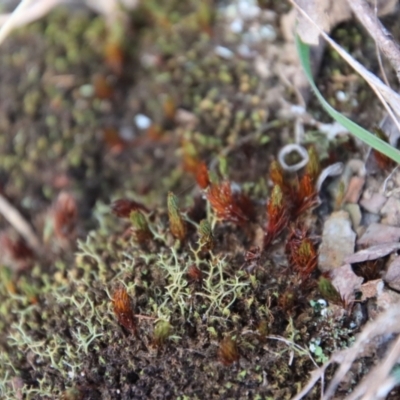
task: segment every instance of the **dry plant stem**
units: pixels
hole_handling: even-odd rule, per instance
[[[369,322],[360,334],[352,347],[344,351],[344,358],[340,366],[336,372],[324,396],[324,400],[330,399],[334,394],[338,386],[350,369],[357,357],[363,350],[365,345],[373,339],[374,337],[385,334],[398,333],[400,332],[400,310],[393,307],[388,310],[374,321]]]
[[[398,129],[400,132],[400,123],[398,118],[394,115],[394,111],[400,119],[400,95],[387,86],[377,77],[365,68],[340,46],[326,34],[310,16],[293,0],[289,0],[292,5],[314,26],[318,28],[320,34],[339,54],[345,61],[363,77],[373,90],[382,103]]]
[[[18,232],[26,241],[29,245],[34,251],[38,251],[41,246],[39,238],[38,238],[30,225],[18,211],[0,194],[0,212],[3,216]]]
[[[38,1],[31,0],[27,1],[22,1],[16,9],[12,13],[8,14],[4,14],[0,15],[0,45],[13,29],[26,25],[41,18],[51,11],[55,6],[65,2],[62,0],[44,0]]]
[[[382,24],[375,14],[370,5],[364,0],[348,0],[349,5],[355,15],[360,21],[375,41],[381,51],[388,59],[396,72],[399,82],[400,80],[400,47],[394,40],[392,36]]]
[[[398,362],[400,355],[400,335],[391,347],[386,356],[384,360],[374,367],[357,387],[350,396],[348,396],[347,400],[358,400],[363,394],[364,396],[361,400],[373,400],[382,397],[377,395],[382,383],[386,380],[395,364]]]
[[[293,398],[293,400],[300,400],[306,396],[308,392],[312,389],[320,377],[324,372],[328,366],[334,363],[340,364],[324,395],[322,400],[329,400],[334,394],[338,386],[350,369],[353,363],[359,355],[363,351],[365,346],[378,336],[385,335],[396,334],[400,333],[400,310],[396,307],[391,307],[375,320],[368,323],[359,335],[352,347],[338,352],[332,355],[329,361],[320,368],[312,372],[310,380],[300,393]],[[400,350],[396,345],[400,344],[397,339],[385,361],[389,363],[392,362],[392,352],[396,354],[396,358],[393,354],[393,359],[398,360],[398,354]],[[374,377],[373,382],[378,382]],[[389,368],[384,367],[386,371]],[[382,382],[385,380],[383,376]]]
[[[382,75],[383,80],[388,87],[390,87],[390,85],[384,68],[382,60],[381,53],[378,46],[376,44],[376,53],[379,65],[380,70]],[[377,1],[379,0],[375,0],[374,3],[374,14],[377,19],[378,11],[378,6]]]
[[[321,367],[311,372],[311,377],[308,382],[306,386],[294,397],[293,396],[292,400],[300,400],[304,398],[312,389],[320,379],[323,381],[325,372],[328,367],[333,363],[330,359],[327,363],[326,363]],[[321,399],[324,399],[323,395],[321,395]]]
[[[14,28],[16,23],[20,17],[26,10],[32,3],[33,5],[34,0],[22,0],[19,5],[18,5],[10,16],[2,26],[0,29],[0,45],[8,35]]]

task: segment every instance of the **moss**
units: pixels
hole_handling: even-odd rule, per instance
[[[267,136],[262,130],[270,116],[266,110],[266,94],[271,83],[258,79],[249,60],[222,60],[216,55],[210,29],[215,17],[209,12],[214,4],[171,0],[161,6],[156,1],[148,1],[134,13],[123,45],[127,62],[120,76],[113,72],[103,59],[107,31],[103,19],[83,14],[72,17],[62,10],[16,33],[0,60],[10,67],[0,79],[0,93],[10,93],[10,109],[0,111],[0,118],[10,125],[9,137],[0,137],[0,169],[7,177],[6,192],[21,202],[22,208],[45,238],[46,258],[33,260],[35,266],[29,273],[1,268],[0,295],[0,397],[13,398],[17,389],[26,399],[81,398],[205,398],[206,393],[218,398],[287,398],[293,395],[312,367],[306,352],[296,352],[296,368],[288,365],[290,347],[286,342],[268,341],[267,334],[285,336],[306,348],[309,338],[318,331],[325,354],[345,344],[350,332],[340,331],[342,320],[332,328],[319,314],[303,332],[302,314],[315,316],[307,301],[315,292],[298,293],[298,304],[282,309],[278,295],[292,291],[297,279],[283,274],[284,266],[273,263],[273,253],[263,253],[252,275],[246,272],[243,261],[257,230],[265,223],[265,207],[256,205],[256,219],[241,229],[220,221],[213,226],[201,192],[193,188],[194,179],[184,162],[203,159],[210,165],[217,158],[222,176],[238,183],[261,204],[268,193],[266,150],[274,152],[280,144],[281,121],[275,120]],[[79,205],[78,242],[62,249],[45,230],[49,224],[52,199],[63,189],[75,193]],[[124,287],[129,298],[136,329],[134,334],[122,326],[114,311],[113,294],[116,287]],[[99,99],[81,92],[98,72],[110,78],[114,92],[112,99]],[[117,219],[108,206],[113,198],[132,198],[146,206],[128,219]],[[224,367],[218,360],[219,343],[226,337],[234,337],[240,357],[239,366]],[[101,134],[109,125],[119,134],[121,127],[132,128],[133,140],[121,140],[115,149]],[[131,119],[137,113],[146,113],[159,128],[156,135],[139,131]],[[170,233],[168,213],[185,225],[185,239],[178,245]],[[176,108],[189,110],[194,124],[186,127],[174,122]],[[155,62],[147,67],[136,54],[154,55]],[[176,193],[169,211],[165,200],[169,191]],[[192,280],[187,272],[195,265],[197,278]],[[24,74],[28,62],[35,64],[32,73]],[[165,98],[177,105],[166,111]]]

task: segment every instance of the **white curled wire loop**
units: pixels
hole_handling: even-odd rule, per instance
[[[297,144],[288,144],[281,149],[278,155],[278,161],[284,171],[291,172],[295,172],[301,169],[306,166],[309,160],[309,156],[307,151],[304,147]],[[287,165],[285,158],[290,154],[294,152],[297,153],[302,158],[298,163],[291,165]]]

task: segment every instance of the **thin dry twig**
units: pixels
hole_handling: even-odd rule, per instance
[[[362,352],[366,345],[370,344],[374,338],[384,335],[389,338],[391,335],[400,333],[400,309],[397,307],[392,307],[382,314],[374,321],[370,321],[364,328],[357,338],[353,346],[349,348],[336,353],[331,356],[330,360],[321,367],[312,372],[310,380],[300,393],[293,398],[293,400],[300,400],[306,396],[309,391],[313,388],[316,383],[328,366],[334,363],[340,364],[324,395],[322,400],[329,400],[334,394],[338,386],[350,369],[353,363]],[[391,369],[389,367],[390,363],[397,361],[400,351],[400,341],[398,338],[394,345],[383,363],[382,376],[382,382],[386,381]],[[374,377],[373,382],[378,382]],[[378,390],[379,386],[373,389]]]
[[[393,37],[387,29],[383,25],[375,14],[371,6],[364,0],[348,0],[348,3],[355,15],[363,25],[375,41],[378,47],[387,58],[396,72],[399,82],[400,80],[400,46],[394,41]]]
[[[390,87],[390,85],[384,68],[380,50],[379,49],[379,48],[376,44],[376,53],[379,65],[380,70],[382,75],[383,81],[384,81],[386,85]],[[377,18],[378,12],[378,7],[377,0],[375,0],[374,3],[374,13],[376,18]]]
[[[22,0],[12,13],[0,14],[0,44],[4,41],[7,36],[15,29],[35,21],[43,17],[47,14],[54,8],[59,5],[64,4],[68,5],[79,4],[79,2],[75,0]],[[103,15],[111,24],[117,20],[117,16],[121,14],[120,2],[127,8],[132,9],[137,6],[139,0],[87,0],[82,2],[99,14]]]
[[[34,251],[38,251],[41,246],[40,241],[30,225],[15,207],[13,207],[0,193],[0,212],[3,216],[18,232],[26,241],[29,245]]]
[[[13,12],[0,28],[0,44],[1,44],[11,31],[15,28],[15,24],[19,17],[33,4],[34,0],[22,0],[18,6],[17,6]]]
[[[400,337],[398,337],[389,350],[384,360],[374,367],[356,388],[350,396],[348,396],[347,400],[358,400],[364,394],[363,400],[372,400],[382,398],[380,394],[382,382],[384,382],[389,376],[392,369],[399,359],[400,355]],[[385,393],[391,387],[386,387]]]

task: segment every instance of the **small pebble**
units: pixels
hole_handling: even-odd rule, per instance
[[[134,117],[134,121],[136,125],[138,128],[143,130],[148,129],[151,125],[152,122],[150,118],[142,114],[138,114]]]
[[[243,24],[241,19],[237,18],[230,23],[230,28],[232,32],[237,34],[242,32],[243,30]]]
[[[347,94],[345,92],[341,91],[337,91],[336,94],[336,99],[341,102],[343,102],[347,100],[348,98]]]
[[[229,59],[231,59],[234,55],[234,54],[231,50],[226,47],[220,46],[216,46],[215,49],[215,53],[222,58]]]

